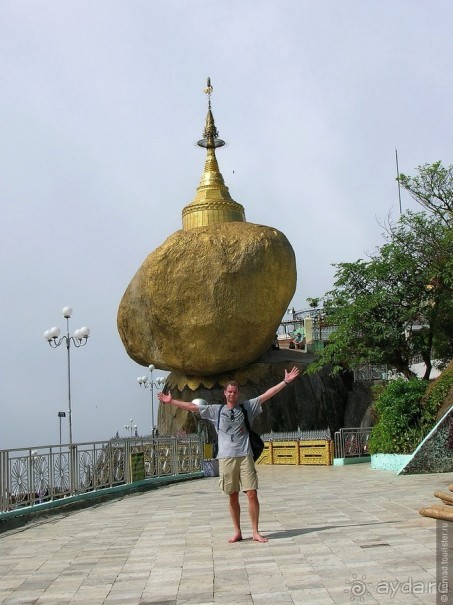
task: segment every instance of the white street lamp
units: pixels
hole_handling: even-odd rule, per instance
[[[71,393],[71,381],[70,358],[70,348],[72,343],[77,348],[81,347],[87,344],[87,341],[90,334],[90,329],[85,327],[75,330],[74,335],[71,336],[69,332],[69,320],[72,315],[72,307],[64,307],[62,313],[66,321],[66,334],[60,338],[60,329],[57,327],[52,327],[44,332],[44,336],[52,348],[57,348],[64,342],[67,349],[67,364],[68,386],[68,407],[69,429],[69,442],[71,446],[73,442],[72,435],[72,416]]]
[[[132,417],[130,420],[130,424],[123,425],[125,429],[130,431],[130,436],[132,439],[133,435],[133,430],[137,435],[137,427],[136,423],[134,426],[133,421],[133,420]]]
[[[151,392],[151,405],[152,427],[152,436],[154,436],[156,430],[154,418],[154,388],[160,389],[164,387],[165,381],[165,377],[156,377],[155,382],[153,379],[153,372],[155,369],[154,365],[150,364],[149,367],[150,375],[150,379],[146,376],[137,377],[137,381],[140,387],[149,388]]]

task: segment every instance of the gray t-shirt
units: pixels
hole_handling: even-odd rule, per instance
[[[218,453],[217,458],[241,457],[252,453],[247,429],[244,422],[244,415],[239,405],[242,402],[247,412],[249,423],[252,426],[254,418],[262,412],[260,396],[253,399],[240,402],[234,407],[230,409],[225,404],[223,407],[219,404],[208,405],[200,404],[199,409],[200,416],[204,419],[209,420],[214,426],[218,434]],[[219,410],[220,412],[220,424],[219,421]]]

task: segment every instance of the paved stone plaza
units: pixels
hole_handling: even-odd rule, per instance
[[[418,508],[434,503],[434,490],[446,491],[452,480],[450,474],[398,476],[386,471],[371,470],[369,463],[342,467],[300,466],[260,466],[261,532],[270,539],[266,545],[251,541],[245,497],[241,496],[244,540],[233,545],[225,542],[232,532],[226,498],[218,491],[218,478],[204,478],[163,487],[65,514],[55,513],[30,525],[0,534],[0,603],[37,605],[216,604],[272,605],[282,603],[314,605],[342,603],[434,604],[436,521],[418,515]]]

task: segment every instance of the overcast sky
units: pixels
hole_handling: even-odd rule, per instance
[[[228,145],[217,152],[220,168],[233,199],[245,206],[247,221],[273,226],[285,232],[297,256],[298,284],[292,306],[306,309],[306,298],[324,294],[333,285],[333,263],[357,260],[382,243],[379,221],[399,214],[394,148],[398,148],[400,171],[413,175],[418,165],[439,160],[452,164],[453,115],[453,4],[448,0],[184,0],[77,0],[3,0],[0,5],[0,176],[2,266],[1,270],[0,449],[59,442],[58,412],[67,410],[66,349],[51,350],[41,334],[52,326],[66,327],[60,310],[67,305],[74,307],[71,331],[86,324],[93,333],[84,349],[72,350],[72,396],[74,441],[109,439],[132,418],[140,433],[147,433],[151,424],[150,393],[139,389],[135,378],[147,372],[128,358],[116,330],[116,314],[122,294],[145,257],[181,226],[181,209],[192,200],[203,170],[205,151],[194,145],[202,135],[208,100],[202,91],[210,75],[214,89],[212,104],[217,127]],[[417,206],[403,194],[403,210]],[[63,421],[63,442],[68,440],[67,421]]]

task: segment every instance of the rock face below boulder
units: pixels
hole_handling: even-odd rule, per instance
[[[377,384],[375,381],[361,381],[353,384],[353,388],[349,393],[347,409],[345,411],[344,426],[349,428],[358,427],[370,427],[374,425],[376,420],[373,410],[373,396],[372,387]]]
[[[296,285],[296,267],[294,251],[284,234],[273,228],[244,222],[230,222],[176,232],[147,257],[127,288],[120,304],[117,321],[119,333],[129,356],[142,366],[152,364],[161,369],[189,375],[208,376],[243,367],[255,361],[270,347],[281,320],[294,293]]]
[[[312,375],[303,374],[291,384],[263,405],[263,412],[255,421],[253,429],[260,433],[297,430],[298,426],[302,430],[325,429],[329,427],[333,433],[343,426],[344,414],[347,404],[348,390],[339,376],[330,376],[327,369]],[[311,360],[301,353],[277,351],[263,356],[260,361],[227,376],[223,374],[215,377],[210,377],[212,386],[208,387],[201,382],[193,391],[187,386],[179,388],[184,382],[180,376],[170,374],[167,380],[166,390],[172,393],[173,398],[185,401],[191,401],[196,398],[203,398],[209,403],[223,403],[224,384],[229,380],[239,381],[241,399],[254,398],[283,379],[285,368],[289,369],[295,365],[303,372]],[[174,434],[180,431],[190,433],[197,432],[205,423],[198,415],[187,412],[173,406],[161,404],[159,410],[159,430],[161,434]],[[215,433],[211,425],[206,423],[211,439]],[[282,360],[277,358],[281,354]]]

